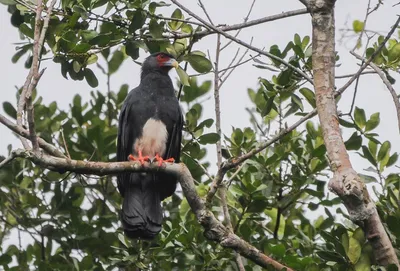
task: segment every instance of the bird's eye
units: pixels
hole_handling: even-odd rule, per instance
[[[158,59],[163,60],[161,59],[165,59],[165,55],[160,54],[159,56],[158,54]]]

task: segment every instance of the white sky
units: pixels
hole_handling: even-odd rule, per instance
[[[257,88],[257,77],[271,78],[272,73],[266,70],[261,70],[254,67],[249,63],[236,69],[221,90],[221,96],[222,128],[224,133],[230,135],[231,127],[250,127],[248,115],[244,108],[251,106],[247,93],[247,88]],[[381,112],[381,123],[377,131],[381,142],[388,140],[392,143],[392,150],[400,151],[400,143],[395,110],[391,96],[377,75],[365,75],[360,80],[356,105],[366,110],[367,117],[376,112]],[[2,83],[0,102],[9,101],[15,104],[16,86],[22,85],[28,72],[23,66],[23,58],[16,64],[11,64],[11,58],[15,51],[15,43],[20,42],[19,35],[16,28],[12,27],[10,23],[10,17],[5,6],[0,6],[0,33],[3,40],[0,44],[0,78]],[[302,37],[306,35],[311,35],[311,24],[309,15],[301,15],[286,19],[260,25],[243,30],[239,38],[247,42],[253,37],[253,45],[268,48],[275,44],[284,47],[293,37],[296,32]],[[43,103],[47,104],[55,100],[61,108],[67,110],[75,94],[79,93],[84,101],[88,101],[90,97],[90,88],[85,81],[80,81],[67,80],[62,77],[59,64],[55,64],[50,60],[42,63],[42,67],[48,67],[38,86],[39,95],[43,96]],[[339,28],[350,28],[354,19],[364,20],[367,3],[365,0],[340,1],[336,2],[336,31],[337,51],[339,51],[341,65],[336,71],[337,75],[353,73],[357,70],[357,60],[347,52],[354,46],[355,38],[339,42],[341,35]],[[253,0],[230,0],[228,9],[227,1],[203,0],[215,24],[232,24],[242,22]],[[399,0],[386,0],[384,6],[370,16],[366,29],[387,32],[395,21],[400,10],[400,6],[392,7]],[[249,20],[305,7],[296,0],[288,0],[274,1],[258,0],[255,5]],[[112,89],[117,91],[122,84],[127,83],[132,89],[140,82],[139,67],[128,59],[111,80]],[[8,129],[0,124],[0,154],[7,155],[7,144],[13,144],[14,148],[20,147],[20,143]],[[216,35],[205,37],[193,49],[205,50],[209,49],[213,59],[215,49]],[[238,47],[234,43],[222,53],[220,67],[227,67]],[[339,104],[338,109],[343,112],[348,112],[350,106],[354,85],[345,94]],[[370,165],[356,154],[351,154],[352,162],[356,170],[361,171]],[[182,2],[203,18],[206,18],[195,0],[182,0]],[[205,103],[204,118],[214,117],[213,98]],[[97,89],[106,93],[106,80],[99,70],[95,69],[100,83]],[[215,161],[214,148],[209,148],[210,161]],[[169,16],[174,8],[157,9],[159,14],[164,10],[170,10],[164,15]],[[336,80],[336,84],[339,89],[347,80]],[[211,76],[199,77],[198,81],[211,79]],[[400,75],[391,73],[393,77],[400,81]],[[142,50],[140,60],[147,56]],[[171,72],[171,77],[176,78],[176,72]],[[344,138],[348,140],[349,133],[345,132]],[[399,82],[393,86],[399,89]],[[0,113],[5,114],[1,105]],[[266,57],[260,59],[269,62]],[[317,118],[312,119],[317,123]],[[227,41],[223,39],[223,44]]]

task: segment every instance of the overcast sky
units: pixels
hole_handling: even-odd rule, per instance
[[[250,126],[248,115],[244,108],[251,106],[247,93],[247,88],[257,88],[258,77],[271,78],[272,72],[255,68],[250,63],[236,69],[221,91],[221,100],[222,124],[223,132],[229,135],[232,127],[243,127]],[[364,75],[360,81],[356,105],[365,109],[368,117],[372,114],[379,111],[381,115],[381,124],[377,130],[381,142],[388,140],[392,143],[392,150],[400,151],[400,143],[395,110],[391,96],[377,75]],[[15,64],[11,64],[11,58],[15,51],[15,43],[20,42],[18,31],[10,23],[10,16],[5,6],[0,6],[0,32],[3,40],[0,44],[0,76],[2,84],[0,102],[9,101],[15,104],[16,86],[22,86],[28,71],[23,66],[23,60]],[[300,36],[311,35],[310,15],[302,15],[260,25],[245,29],[238,37],[248,43],[252,37],[254,45],[264,49],[276,44],[283,48],[297,32]],[[48,67],[38,86],[39,95],[43,96],[43,103],[47,104],[56,100],[61,109],[68,110],[72,97],[78,93],[83,97],[82,101],[88,101],[90,97],[90,88],[85,81],[66,80],[61,76],[60,65],[49,60],[42,63],[42,67]],[[342,0],[336,2],[336,34],[337,50],[340,56],[340,66],[336,71],[337,75],[353,73],[357,70],[357,61],[348,52],[354,46],[355,38],[341,40],[342,34],[339,29],[350,28],[354,19],[363,20],[368,0]],[[215,24],[232,24],[242,22],[252,1],[234,0],[229,1],[203,0]],[[392,7],[398,0],[386,0],[384,6],[370,16],[367,28],[371,30],[382,31],[385,35],[394,23],[400,10],[400,6]],[[275,1],[257,0],[250,18],[254,19],[305,7],[296,0],[287,0]],[[127,83],[133,89],[139,82],[139,67],[128,59],[117,73],[111,77],[112,90],[117,91],[122,84]],[[8,129],[0,124],[0,154],[7,155],[7,144],[13,144],[14,148],[20,147],[20,143]],[[204,50],[209,49],[213,59],[214,55],[216,38],[215,35],[204,38],[195,45],[195,49]],[[222,53],[220,67],[226,67],[239,47],[234,44]],[[341,112],[348,112],[354,88],[354,84],[346,93],[340,102],[338,107]],[[361,171],[370,165],[355,154],[351,154],[352,162],[356,170]],[[181,0],[189,7],[200,16],[205,17],[195,0]],[[213,117],[214,113],[213,104],[213,98],[206,101],[204,117]],[[106,93],[106,81],[97,69],[97,74],[100,82],[98,90]],[[336,80],[336,84],[339,89],[347,80]],[[157,11],[167,10],[166,17],[171,13],[172,8],[157,9]],[[199,82],[212,78],[209,76],[199,77]],[[213,162],[215,153],[213,149],[209,153]],[[140,61],[146,56],[145,52],[141,51]],[[176,79],[176,74],[173,70],[170,75]],[[400,75],[391,74],[399,81]],[[346,131],[344,137],[346,140],[350,135]],[[399,90],[399,82],[393,86]],[[0,113],[5,114],[1,105]],[[317,118],[312,119],[317,123]],[[268,62],[266,58],[261,59]]]

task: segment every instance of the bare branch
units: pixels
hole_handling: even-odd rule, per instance
[[[355,75],[353,74],[344,74],[346,75],[335,76],[335,79],[343,79],[347,78],[352,77]],[[372,74],[376,74],[376,72],[372,70],[369,70],[365,71],[359,74],[361,75]]]
[[[278,61],[284,65],[294,70],[301,75],[301,76],[312,84],[313,84],[313,80],[306,74],[300,69],[296,67],[284,60],[266,51],[264,51],[260,49],[238,39],[233,36],[226,33],[221,29],[223,28],[218,28],[208,23],[204,20],[198,16],[189,9],[184,6],[176,0],[171,0],[172,2],[191,16],[193,17],[214,31],[235,42],[251,50],[259,53],[260,54],[268,57]]]
[[[40,58],[41,50],[42,49],[51,14],[54,5],[56,1],[54,0],[51,3],[47,11],[47,15],[43,23],[43,29],[42,27],[41,16],[43,9],[43,5],[42,0],[38,0],[36,11],[35,24],[34,36],[33,51],[33,58],[31,67],[23,88],[18,104],[17,117],[17,125],[22,127],[22,123],[23,111],[26,110],[29,127],[30,138],[32,146],[35,151],[39,149],[39,146],[35,130],[34,117],[34,107],[32,103],[32,93],[41,77],[43,71],[39,73]],[[22,143],[25,149],[31,149],[26,139],[21,138]]]
[[[368,65],[374,70],[374,72],[378,74],[383,82],[385,84],[391,95],[396,109],[398,121],[399,132],[400,134],[400,102],[396,92],[392,85],[387,78],[382,70],[376,65],[372,62]],[[356,58],[360,60],[364,60],[363,57],[353,52],[350,53],[356,57]]]
[[[298,9],[300,10],[296,10],[285,12],[278,14],[265,17],[258,19],[252,20],[245,23],[236,24],[229,26],[222,26],[218,28],[219,30],[224,31],[224,32],[237,30],[257,25],[264,23],[273,21],[290,17],[309,13],[307,9]],[[195,33],[199,37],[204,37],[208,35],[218,33],[218,32],[213,29],[211,30],[206,30],[198,32]],[[177,38],[181,38],[190,37],[194,34],[183,34],[179,35],[176,35]]]
[[[198,0],[199,6],[201,7],[209,21],[213,26],[214,24],[205,7],[201,0]]]
[[[255,3],[256,1],[257,0],[253,0],[253,1],[247,14],[243,21],[245,23],[247,22],[252,11]],[[228,43],[221,47],[221,51],[222,51],[228,47],[233,41],[231,39]],[[243,28],[242,28],[238,30],[234,36],[235,38],[238,37],[238,36]]]
[[[29,131],[19,126],[8,119],[4,116],[0,114],[0,123],[4,124],[8,128],[15,133],[20,137],[25,138],[29,138]],[[37,137],[38,142],[40,147],[44,150],[49,154],[58,157],[62,158],[66,158],[66,156],[54,146],[46,142],[46,141],[39,137]]]

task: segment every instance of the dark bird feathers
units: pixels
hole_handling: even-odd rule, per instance
[[[158,53],[148,57],[143,64],[140,85],[134,89],[130,91],[123,104],[119,118],[119,124],[117,146],[117,161],[127,161],[130,154],[137,155],[138,147],[143,146],[143,151],[150,150],[157,152],[165,150],[160,156],[164,159],[172,157],[178,163],[180,158],[181,141],[183,122],[183,118],[179,103],[176,97],[171,79],[168,75],[171,66],[167,66],[168,59],[173,59],[169,54]],[[162,219],[161,201],[175,192],[176,186],[176,178],[165,173],[126,173],[118,175],[118,188],[122,196],[124,197],[121,216],[122,226],[127,236],[131,238],[140,238],[149,239],[153,238],[161,231]],[[166,140],[159,134],[166,131]],[[143,153],[143,155],[155,156],[154,153]]]

